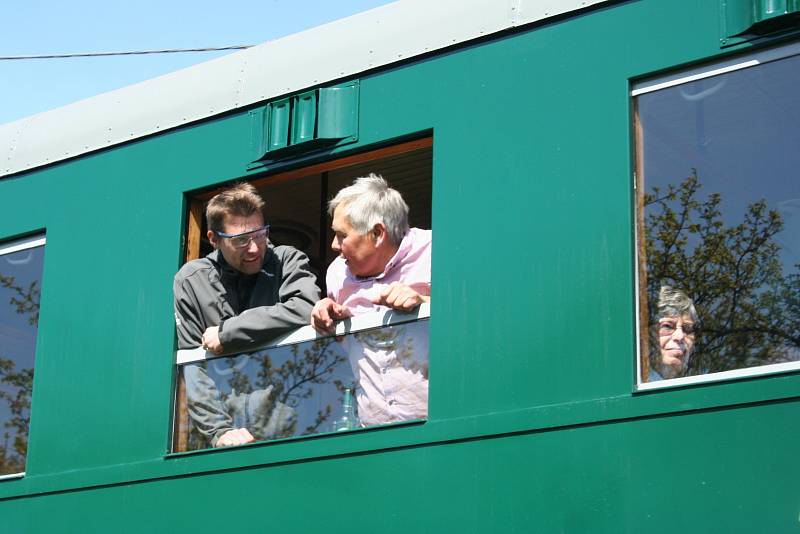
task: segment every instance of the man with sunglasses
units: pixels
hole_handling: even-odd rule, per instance
[[[201,346],[216,355],[251,351],[260,345],[292,329],[305,325],[314,304],[319,299],[319,291],[306,254],[288,246],[272,246],[268,240],[268,226],[264,224],[264,201],[250,184],[240,183],[218,194],[209,201],[206,210],[209,241],[215,250],[204,258],[190,261],[181,268],[174,278],[174,301],[179,349],[191,349]],[[255,440],[248,430],[232,428],[232,419],[213,397],[218,396],[210,379],[197,367],[187,366],[195,391],[204,390],[203,399],[193,404],[189,397],[189,410],[196,427],[216,446],[236,445]],[[191,387],[187,375],[187,391]]]

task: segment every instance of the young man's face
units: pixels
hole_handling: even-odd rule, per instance
[[[219,236],[212,231],[208,231],[208,237],[213,246],[217,248],[231,267],[245,274],[255,274],[259,272],[263,264],[267,248],[267,236],[262,232],[255,232],[250,235],[246,235],[234,240]],[[255,213],[247,217],[227,214],[224,219],[223,232],[232,235],[241,234],[260,229],[264,226],[263,217],[260,213]],[[246,246],[234,246],[236,241],[246,242]]]
[[[378,243],[372,232],[361,234],[351,225],[349,217],[345,213],[346,208],[340,204],[334,211],[332,226],[334,236],[331,246],[333,250],[343,256],[351,272],[357,276],[365,277],[380,274],[385,266],[381,264],[381,256],[378,252]]]

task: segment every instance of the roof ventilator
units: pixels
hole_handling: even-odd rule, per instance
[[[249,112],[252,129],[251,139],[252,161],[251,168],[270,162],[321,149],[328,149],[358,140],[358,123],[359,81],[354,81],[332,87],[314,89],[272,102],[262,107]]]

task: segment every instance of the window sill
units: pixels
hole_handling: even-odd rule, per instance
[[[323,439],[329,439],[335,436],[351,436],[355,434],[362,436],[366,433],[397,428],[399,427],[416,426],[426,423],[428,419],[416,419],[411,420],[340,431],[338,432],[324,432],[313,434],[268,440],[262,440],[240,445],[201,449],[189,451],[168,453],[163,457],[166,459],[187,457],[230,450],[239,450],[312,441]],[[340,453],[336,453],[322,456],[330,456],[337,455]]]
[[[740,369],[708,374],[642,383],[637,384],[636,391],[647,391],[701,384],[706,384],[748,378],[771,375],[799,370],[800,368],[800,361],[795,361],[776,364],[766,365],[757,367]]]
[[[341,336],[369,329],[410,322],[430,317],[430,303],[422,303],[416,311],[406,313],[391,310],[365,314],[345,319],[336,324],[335,332],[330,334],[322,334],[313,329],[310,325],[299,328],[283,336],[253,348],[247,352],[253,352],[325,338]],[[235,355],[237,353],[225,353],[218,355],[205,351],[201,346],[194,349],[178,350],[176,356],[176,365]]]

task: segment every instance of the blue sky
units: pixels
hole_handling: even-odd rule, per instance
[[[66,2],[35,0],[4,0],[0,28],[0,56],[184,48],[213,47],[241,44],[258,44],[386,4],[390,0],[350,0],[342,1],[308,0],[304,2],[285,0],[246,0],[230,2],[199,0],[116,2],[85,0]],[[211,52],[110,57],[0,61],[0,124],[47,110],[220,56],[227,52]]]

